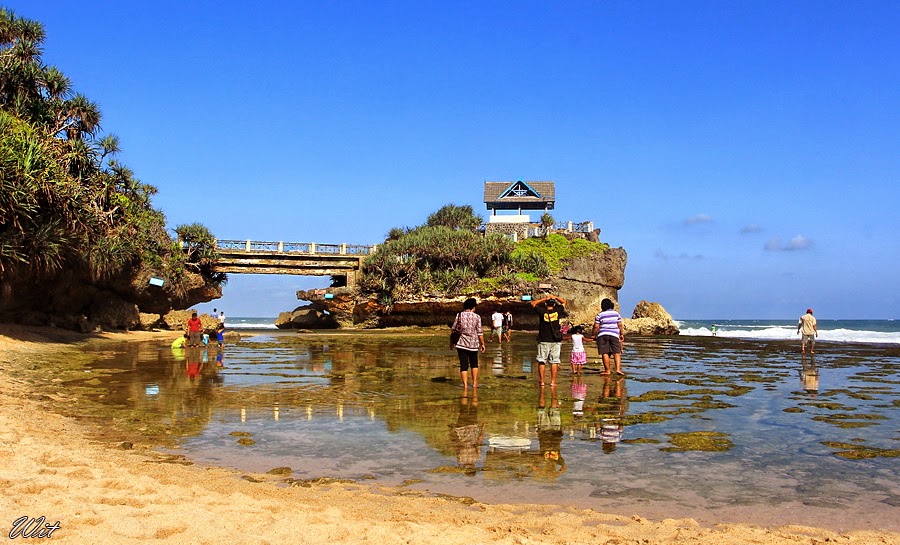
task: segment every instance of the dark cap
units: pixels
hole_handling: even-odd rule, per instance
[[[808,308],[806,312],[810,314],[814,313],[813,312],[813,309],[809,308]]]

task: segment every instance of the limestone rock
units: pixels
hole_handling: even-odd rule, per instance
[[[169,312],[162,316],[159,322],[160,327],[172,330],[185,330],[188,321],[195,310],[174,310]],[[211,333],[215,332],[218,322],[216,317],[204,313],[199,315],[204,332]]]
[[[162,321],[162,316],[158,314],[148,313],[144,313],[142,312],[139,314],[140,328],[144,330],[150,330],[159,327]]]
[[[676,335],[680,333],[679,329],[670,315],[659,303],[642,300],[636,306],[632,315],[632,319],[624,319],[626,334],[649,335]]]
[[[118,297],[111,295],[107,295],[93,300],[89,308],[89,314],[93,321],[109,329],[135,329],[140,327],[140,314],[137,305],[132,302],[125,301]]]
[[[610,249],[600,255],[580,257],[572,260],[559,274],[549,280],[553,287],[551,293],[561,296],[567,300],[568,321],[573,324],[592,324],[595,316],[600,312],[601,302],[604,298],[609,298],[614,302],[618,302],[618,290],[624,286],[624,273],[627,262],[627,253],[622,247]]]
[[[290,312],[281,312],[275,322],[276,327],[280,329],[312,329],[333,328],[337,327],[337,323],[332,315],[316,309],[311,305],[305,305],[297,308]]]

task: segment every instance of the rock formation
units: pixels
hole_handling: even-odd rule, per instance
[[[624,273],[627,261],[627,254],[622,247],[609,249],[600,256],[590,256],[573,259],[560,273],[548,280],[553,287],[552,292],[566,299],[570,322],[574,324],[592,324],[594,318],[599,311],[603,299],[608,298],[615,302],[618,302],[618,290],[624,286]]]
[[[54,326],[88,333],[102,329],[110,330],[147,329],[166,326],[165,315],[173,309],[180,309],[219,298],[222,294],[222,287],[209,284],[198,274],[188,274],[184,285],[176,292],[149,284],[150,271],[140,271],[132,275],[96,281],[70,274],[65,274],[37,285],[24,279],[17,281],[7,279],[0,283],[0,320],[34,326]]]
[[[488,315],[498,309],[509,310],[513,313],[517,328],[536,327],[536,319],[529,301],[523,299],[523,295],[537,298],[549,292],[565,297],[574,316],[580,319],[581,315],[593,317],[593,307],[599,308],[599,300],[607,296],[615,298],[617,291],[623,284],[626,255],[622,248],[612,249],[597,257],[578,258],[558,275],[538,283],[525,283],[517,289],[470,295],[479,300],[478,313]],[[299,299],[310,301],[310,306],[320,311],[327,311],[340,327],[380,327],[449,325],[462,307],[463,302],[469,295],[448,298],[438,294],[422,294],[414,299],[394,302],[390,307],[381,304],[374,298],[362,295],[352,288],[334,288],[327,290],[330,298],[324,299],[325,290],[299,291],[297,295]]]
[[[670,315],[659,303],[641,300],[636,306],[631,319],[626,319],[624,323],[627,334],[631,333],[641,335],[675,335],[679,334],[679,329]]]
[[[524,284],[517,290],[470,295],[478,300],[477,312],[485,318],[496,310],[513,312],[515,329],[537,329],[537,319],[529,300],[524,300],[522,296],[530,296],[533,300],[550,293],[566,298],[570,324],[585,324],[589,330],[604,298],[618,302],[618,290],[623,287],[627,254],[623,248],[612,248],[598,256],[575,258],[558,274],[539,282]],[[469,295],[450,298],[434,294],[422,294],[414,299],[394,302],[390,307],[381,304],[373,297],[363,296],[353,287],[297,291],[298,299],[309,301],[309,305],[281,315],[277,324],[281,328],[315,328],[314,322],[324,315],[333,320],[327,327],[361,328],[380,327],[450,325]],[[635,310],[633,318],[624,320],[627,332],[643,335],[665,335],[678,334],[678,329],[671,317],[659,304],[642,301]],[[302,318],[296,318],[298,311],[302,311]]]
[[[280,329],[325,329],[338,327],[338,323],[331,314],[318,310],[313,305],[306,305],[297,308],[290,312],[281,312],[275,322],[276,327]]]

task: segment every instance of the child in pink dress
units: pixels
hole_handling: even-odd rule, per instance
[[[572,348],[570,359],[571,368],[573,375],[580,375],[584,364],[586,363],[586,352],[583,343],[584,339],[582,326],[575,326],[570,331],[571,334]]]

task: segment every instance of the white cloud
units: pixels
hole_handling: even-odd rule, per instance
[[[793,251],[801,251],[810,249],[813,245],[813,241],[805,236],[798,234],[789,240],[787,243],[783,244],[781,238],[777,236],[771,238],[765,243],[764,248],[767,251],[784,251],[788,252]]]
[[[741,228],[740,233],[743,234],[750,234],[757,233],[763,231],[762,225],[754,224],[748,224]]]
[[[713,222],[713,218],[707,214],[698,214],[688,218],[684,220],[684,224],[689,226],[696,225]]]
[[[785,250],[790,251],[801,250],[805,250],[811,248],[813,244],[812,240],[802,235],[798,234],[789,241],[785,247]]]
[[[654,257],[667,262],[670,258],[674,259],[685,260],[701,260],[705,258],[702,254],[698,254],[690,255],[684,252],[676,256],[671,256],[665,252],[661,249],[657,249],[654,253]]]

